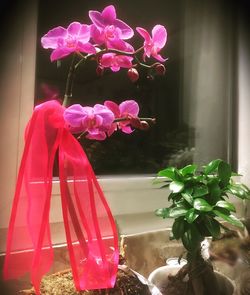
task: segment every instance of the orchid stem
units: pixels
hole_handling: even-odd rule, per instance
[[[155,123],[155,118],[137,118],[141,121],[145,121],[148,122]],[[116,118],[114,121],[114,123],[119,122],[126,121],[130,119],[128,117],[124,117],[122,118]]]
[[[67,78],[66,85],[65,93],[63,103],[62,105],[65,107],[67,107],[69,103],[69,100],[72,96],[72,90],[73,86],[74,74],[76,69],[74,63],[75,63],[75,59],[76,55],[74,53],[72,59],[68,74]]]

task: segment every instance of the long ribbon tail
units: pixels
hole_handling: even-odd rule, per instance
[[[52,171],[55,154],[60,140],[58,133],[58,129],[51,127],[50,117],[54,112],[54,106],[61,107],[57,102],[53,101],[46,104],[46,107],[42,107],[35,110],[27,128],[25,146],[23,155],[19,171],[9,226],[7,240],[6,254],[3,271],[4,279],[17,278],[23,275],[27,272],[31,272],[31,280],[35,288],[37,294],[40,294],[39,287],[42,275],[49,271],[53,260],[53,253],[52,249],[49,225],[49,214],[52,183]]]
[[[119,256],[118,249],[118,239],[116,227],[113,217],[87,157],[77,141],[67,130],[63,130],[62,140],[59,149],[59,167],[61,190],[63,214],[66,234],[71,264],[75,285],[78,290],[93,289],[110,288],[114,286],[117,270]]]

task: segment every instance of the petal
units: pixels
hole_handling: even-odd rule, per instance
[[[167,59],[168,58],[164,59],[160,54],[152,54],[153,57],[157,60],[161,62],[165,62]]]
[[[67,34],[67,30],[64,28],[60,26],[61,27],[57,27],[51,30],[41,38],[41,43],[43,48],[48,49],[46,48],[50,48],[54,49],[58,47],[58,39],[61,38],[65,38]]]
[[[134,52],[134,50],[133,46],[126,42],[120,39],[116,39],[112,40],[109,40],[107,43],[107,47],[110,49],[115,49],[127,52],[132,52],[130,53]]]
[[[106,139],[106,135],[105,132],[100,131],[95,133],[89,132],[89,134],[85,137],[89,139],[101,140],[101,141]]]
[[[167,39],[167,32],[164,26],[160,25],[156,25],[152,30],[152,38],[153,42],[157,47],[162,48],[165,46]]]
[[[54,61],[62,58],[65,57],[70,54],[74,51],[74,48],[70,49],[66,47],[62,47],[58,48],[54,50],[53,51],[50,56],[51,61]]]
[[[124,39],[131,39],[129,38],[133,37],[134,33],[133,29],[128,25],[124,22],[121,20],[117,19],[114,21],[114,25],[120,29],[121,31],[121,38]]]
[[[116,54],[114,53],[108,53],[104,54],[101,56],[100,63],[103,67],[110,67]]]
[[[90,34],[93,39],[93,40],[96,44],[101,45],[103,44],[105,40],[105,36],[104,35],[103,30],[99,30],[95,25],[91,25],[90,28]]]
[[[132,67],[132,63],[133,57],[131,57],[123,55],[119,55],[117,56],[116,57],[116,63],[121,67],[126,68],[130,68]]]
[[[108,5],[110,6],[105,7],[102,12],[101,14],[103,18],[105,24],[108,25],[113,23],[116,18],[116,11],[114,6],[112,5]]]
[[[147,57],[149,58],[151,56],[152,52],[152,47],[150,46],[145,46],[144,48],[144,52]]]
[[[100,12],[96,11],[89,11],[89,16],[91,20],[93,23],[94,24],[95,24],[97,28],[101,29],[105,27],[105,25],[104,20]]]
[[[67,30],[68,34],[69,34],[73,36],[78,36],[79,32],[81,28],[81,24],[78,22],[73,22],[68,26]]]
[[[102,126],[104,123],[104,118],[100,115],[96,115],[95,118],[95,125],[96,127],[95,128]]]
[[[79,104],[75,104],[67,108],[64,112],[64,118],[65,122],[71,126],[72,127],[77,127],[81,126],[82,120],[85,115],[83,112],[83,109],[81,105]]]
[[[102,126],[106,128],[106,127],[110,127],[113,122],[115,118],[115,117],[113,113],[110,109],[103,105],[97,104],[93,107],[94,112],[96,115],[97,116],[101,116],[103,120],[101,124],[102,124]]]
[[[89,41],[90,37],[90,26],[85,24],[82,24],[78,35],[78,40],[82,42],[83,43],[87,43]]]
[[[90,53],[94,54],[96,53],[96,49],[91,43],[87,43],[83,44],[83,43],[79,41],[77,45],[77,50],[81,51],[79,52]]]
[[[117,123],[113,123],[109,129],[108,129],[107,133],[109,137],[116,131],[117,131]]]
[[[138,116],[139,110],[139,106],[137,102],[133,100],[127,100],[123,102],[119,105],[119,108],[121,113],[121,117],[125,115],[125,116],[130,115],[134,117]]]
[[[129,126],[124,126],[122,127],[121,128],[122,132],[125,132],[123,133],[129,134],[133,132],[135,130],[131,130],[133,129]]]
[[[137,27],[136,29],[139,34],[145,39],[146,43],[151,43],[152,39],[151,41],[151,37],[149,33],[144,29],[140,27]]]
[[[118,104],[114,103],[116,102],[110,101],[109,100],[104,102],[104,106],[105,106],[110,110],[112,111],[116,119],[117,118],[120,116],[120,110]]]
[[[120,66],[118,65],[113,65],[110,67],[113,72],[118,72],[120,70]]]

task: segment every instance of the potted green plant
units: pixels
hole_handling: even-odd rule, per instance
[[[241,228],[245,225],[234,215],[236,209],[233,203],[229,199],[230,195],[244,200],[250,198],[250,190],[246,185],[235,182],[232,176],[239,175],[231,171],[231,165],[220,159],[216,159],[205,165],[201,171],[197,171],[197,165],[188,165],[181,169],[170,167],[160,171],[158,182],[162,183],[162,187],[170,190],[168,200],[171,204],[169,207],[156,210],[156,215],[163,218],[173,218],[171,238],[181,241],[186,251],[186,256],[187,262],[178,272],[175,277],[169,280],[166,275],[165,280],[158,285],[162,290],[162,294],[179,294],[182,284],[185,292],[180,294],[193,294],[197,295],[208,294],[233,294],[232,288],[227,292],[225,287],[218,286],[220,280],[216,275],[210,262],[205,260],[202,256],[201,249],[201,243],[206,237],[219,238],[222,232],[228,230],[227,224]],[[173,291],[175,287],[174,284],[179,291]],[[157,286],[157,282],[153,280]]]

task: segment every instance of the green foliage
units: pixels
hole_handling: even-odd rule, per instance
[[[182,241],[183,245],[190,252],[195,251],[200,248],[200,243],[207,235],[217,239],[221,234],[221,230],[225,227],[221,222],[225,221],[237,227],[243,227],[242,223],[237,217],[231,214],[236,212],[235,206],[228,200],[229,194],[242,199],[250,199],[250,190],[246,185],[239,183],[235,183],[232,177],[239,174],[232,172],[230,165],[222,160],[218,159],[212,161],[203,167],[202,171],[197,171],[197,165],[188,165],[181,169],[173,167],[169,167],[159,172],[157,177],[161,177],[160,181],[163,185],[162,188],[168,187],[170,191],[168,199],[171,203],[170,207],[156,210],[156,215],[165,218],[175,218],[172,228],[172,238]]]

